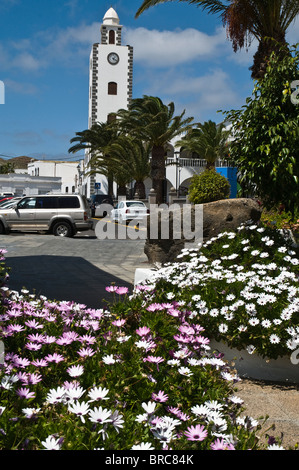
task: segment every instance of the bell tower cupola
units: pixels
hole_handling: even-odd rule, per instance
[[[115,10],[111,7],[106,13],[103,19],[103,22],[101,26],[101,44],[110,44],[121,45],[121,39],[122,25],[119,24],[119,18]]]

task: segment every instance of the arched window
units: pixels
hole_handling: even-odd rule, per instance
[[[114,30],[110,30],[109,33],[109,44],[115,44],[115,32]]]
[[[109,82],[108,85],[108,94],[111,95],[117,95],[117,83],[113,82]]]

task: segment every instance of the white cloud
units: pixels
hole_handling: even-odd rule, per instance
[[[31,38],[21,39],[17,42],[13,41],[6,43],[3,41],[0,45],[0,65],[3,70],[18,69],[29,72],[36,72],[40,70],[54,65],[61,64],[65,67],[85,67],[88,61],[91,45],[95,42],[99,41],[100,35],[100,23],[95,22],[89,25],[83,24],[77,27],[70,27],[64,30],[63,29],[57,30],[54,28],[49,30],[36,32]]]
[[[288,42],[292,45],[298,43],[299,39],[299,18],[297,17],[293,23],[290,26],[287,33],[286,38]]]
[[[176,106],[177,114],[185,108],[187,116],[193,116],[195,120],[205,120],[210,119],[219,120],[223,119],[217,111],[221,109],[225,110],[242,105],[242,90],[238,86],[224,70],[220,69],[212,69],[200,76],[196,76],[193,72],[192,76],[187,72],[181,71],[175,74],[171,70],[167,73],[152,73],[144,85],[147,89],[146,94],[158,96],[165,102],[173,101]]]
[[[129,44],[134,47],[134,59],[136,62],[149,67],[164,67],[175,66],[186,63],[190,63],[204,59],[209,59],[221,55],[227,47],[226,35],[223,28],[218,28],[214,35],[209,35],[193,28],[189,28],[184,30],[178,29],[174,31],[167,31],[149,30],[143,27],[134,29],[129,28],[124,30],[125,43]]]
[[[41,66],[41,61],[36,58],[31,54],[27,52],[24,52],[24,53],[17,55],[14,60],[13,60],[11,65],[14,67],[25,70],[31,72],[39,70]]]
[[[4,79],[5,86],[7,87],[7,90],[11,90],[17,93],[19,93],[25,95],[32,95],[37,93],[38,92],[38,88],[34,85],[29,83],[24,82],[20,82],[15,80],[8,79]]]

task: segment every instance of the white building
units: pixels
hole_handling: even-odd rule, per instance
[[[129,103],[132,97],[133,75],[133,48],[128,45],[122,45],[122,26],[115,10],[111,7],[105,14],[100,30],[100,42],[93,44],[90,56],[89,83],[89,106],[88,127],[91,128],[93,124],[109,122],[120,109],[127,109]],[[96,187],[100,188],[99,192],[107,193],[108,189],[107,177],[98,174],[84,179],[84,184],[83,191],[88,197],[97,191]],[[87,152],[85,160],[85,164],[87,165],[91,155]]]
[[[12,193],[16,196],[28,196],[33,195],[44,194],[50,192],[61,192],[62,181],[60,177],[34,176],[26,174],[11,173],[9,174],[0,174],[0,193]]]
[[[79,186],[79,170],[78,166],[81,163],[70,161],[71,162],[63,161],[39,160],[35,160],[28,164],[28,168],[27,170],[28,174],[34,177],[60,178],[61,182],[61,186],[60,191],[64,193],[73,193],[78,192]]]

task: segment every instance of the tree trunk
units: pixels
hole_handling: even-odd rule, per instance
[[[215,169],[215,161],[212,161],[206,160],[207,164],[206,162],[206,167],[207,171],[209,169]]]
[[[251,73],[252,78],[256,80],[262,79],[265,75],[271,53],[274,52],[279,56],[283,57],[284,55],[289,53],[287,48],[285,49],[281,49],[282,46],[287,46],[284,33],[280,32],[275,35],[275,39],[269,38],[261,39],[259,43],[258,49],[254,56],[254,59],[252,67],[250,67]]]
[[[154,146],[152,150],[151,169],[152,186],[156,193],[156,202],[158,205],[164,203],[164,192],[163,187],[164,189],[165,173],[165,151],[163,146]]]
[[[119,185],[117,191],[117,196],[126,196],[127,190],[126,185]]]
[[[134,187],[134,195],[133,195],[134,197],[136,193],[138,194],[138,198],[141,199],[145,199],[146,197],[145,186],[143,181],[137,182],[139,181],[136,181]]]

